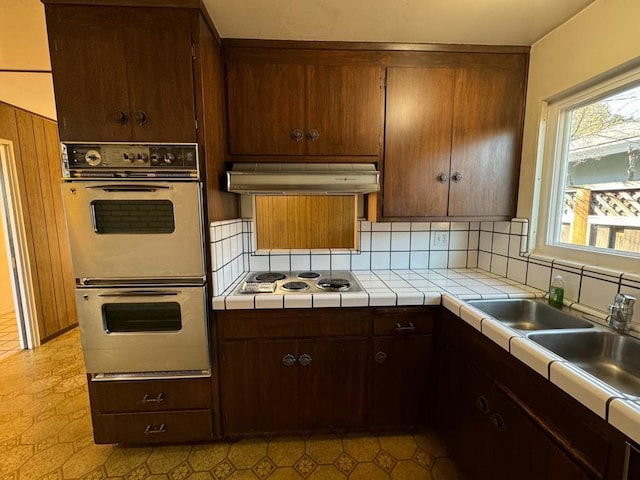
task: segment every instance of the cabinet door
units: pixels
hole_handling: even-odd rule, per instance
[[[47,22],[60,137],[61,141],[113,141],[129,139],[131,134],[130,123],[125,120],[129,115],[126,67],[124,60],[124,41],[121,30],[92,21],[84,15],[86,8],[60,7],[47,4]]]
[[[303,136],[296,140],[292,134],[297,130],[304,136],[304,99],[305,71],[302,65],[227,63],[227,93],[229,132],[229,150],[232,155],[303,155],[305,150],[305,141]]]
[[[160,23],[124,28],[124,36],[127,40],[126,45],[126,58],[129,98],[132,132],[132,140],[143,142],[196,142],[195,109],[192,56],[192,42],[188,23],[172,23],[167,26]]]
[[[298,341],[298,362],[299,386],[298,390],[299,426],[303,428],[360,427],[366,424],[366,373],[367,339],[343,339],[336,338]],[[304,355],[309,355],[309,363],[305,365]]]
[[[525,76],[522,70],[496,69],[481,69],[460,69],[456,71],[451,166],[451,179],[449,199],[449,216],[514,216],[520,159],[524,87]],[[456,182],[456,173],[461,177]]]
[[[222,414],[223,434],[228,435],[250,433],[259,433],[297,430],[298,425],[297,418],[297,408],[300,389],[298,385],[298,361],[287,367],[283,361],[287,354],[297,359],[296,341],[256,340],[254,341],[224,342],[222,346],[221,380]]]
[[[308,155],[379,156],[381,145],[384,110],[383,69],[379,67],[359,66],[314,66],[306,66],[306,93],[307,97],[306,132],[307,136],[306,145]],[[308,139],[312,132],[317,130],[318,136],[315,141]]]
[[[452,123],[455,70],[444,68],[387,68],[387,92],[383,204],[383,216],[394,217],[446,216],[448,203]]]
[[[413,425],[426,423],[430,407],[429,389],[432,366],[432,335],[403,337],[384,337],[374,338],[369,362],[371,375],[371,397],[370,422],[371,426],[396,425]]]

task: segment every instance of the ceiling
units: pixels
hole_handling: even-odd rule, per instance
[[[505,45],[531,45],[593,2],[595,0],[312,0],[203,0],[222,38],[246,38],[298,40],[397,42]]]

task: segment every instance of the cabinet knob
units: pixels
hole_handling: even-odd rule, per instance
[[[458,183],[462,180],[462,176],[460,172],[455,172],[451,177],[452,181],[456,183]]]
[[[311,129],[307,134],[308,141],[309,140],[313,142],[316,141],[319,137],[320,135],[318,131],[314,129]]]
[[[164,396],[163,392],[160,392],[156,397],[152,397],[148,394],[145,394],[142,400],[142,403],[156,403],[158,404],[164,401]]]
[[[165,425],[164,423],[157,427],[150,424],[145,428],[144,433],[146,435],[162,434],[167,432],[166,431]]]
[[[291,139],[297,142],[303,140],[304,136],[303,131],[299,129],[296,129],[291,132]]]
[[[475,399],[475,404],[478,410],[483,413],[488,413],[489,411],[489,404],[487,399],[483,396],[480,396]]]
[[[395,330],[400,333],[411,332],[415,330],[416,328],[411,321],[407,326],[401,326],[399,322],[396,325]]]
[[[494,413],[490,418],[490,420],[491,424],[495,427],[497,431],[502,432],[506,431],[506,427],[505,422],[502,416],[498,414]]]
[[[120,111],[116,114],[116,116],[115,120],[117,124],[122,125],[126,124],[128,120],[128,117],[124,112]]]
[[[283,363],[286,367],[290,367],[294,365],[296,361],[296,358],[291,354],[287,354],[283,357],[282,361]]]
[[[146,112],[142,111],[136,111],[134,114],[134,119],[138,125],[142,126],[148,123],[148,116]]]
[[[386,353],[382,351],[380,351],[375,354],[375,361],[380,364],[385,363],[388,357]]]
[[[308,366],[311,362],[312,361],[312,357],[310,355],[306,354],[302,354],[299,358],[298,360],[300,364],[304,366]]]
[[[437,177],[438,182],[443,184],[447,182],[448,180],[448,176],[446,173],[442,172]]]

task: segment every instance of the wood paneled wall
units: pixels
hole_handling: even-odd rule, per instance
[[[57,126],[55,122],[0,102],[0,138],[10,140],[13,144],[18,181],[19,195],[22,207],[35,301],[38,330],[43,343],[78,323],[74,297],[74,282],[60,186],[61,172],[61,155]]]
[[[353,195],[340,195],[334,196],[312,195],[279,196],[255,195],[255,220],[258,249],[275,249],[279,248],[306,249],[335,248],[356,248],[356,225],[357,197]]]

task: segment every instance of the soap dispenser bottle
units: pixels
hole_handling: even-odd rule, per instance
[[[550,305],[557,307],[562,308],[563,304],[564,292],[564,283],[563,279],[561,275],[556,275],[552,280],[550,285],[549,296],[548,300]]]

